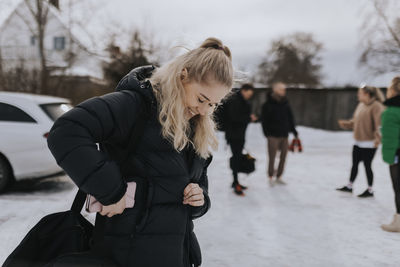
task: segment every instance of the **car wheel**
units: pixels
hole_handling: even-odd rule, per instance
[[[0,192],[4,191],[4,190],[7,186],[12,181],[11,172],[10,168],[6,160],[1,157],[0,158]]]

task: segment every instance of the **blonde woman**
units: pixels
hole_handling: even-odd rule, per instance
[[[211,161],[210,149],[217,149],[217,140],[211,115],[215,107],[231,89],[233,81],[233,70],[230,50],[218,39],[208,38],[201,46],[182,55],[155,71],[147,82],[138,82],[137,73],[132,72],[120,82],[119,88],[123,90],[87,100],[68,112],[55,122],[48,139],[48,145],[58,163],[82,190],[94,196],[104,206],[100,214],[106,217],[103,246],[117,266],[171,266],[178,267],[199,266],[201,262],[200,249],[193,231],[192,220],[205,214],[210,207],[210,201],[208,194],[207,168]],[[124,150],[143,106],[148,107],[148,113],[142,137],[130,161],[124,164],[117,159]],[[134,208],[126,208],[126,194],[127,182],[137,182]],[[107,154],[96,149],[98,142],[107,144]]]
[[[352,120],[339,120],[340,127],[344,129],[353,129],[355,142],[352,155],[352,167],[348,184],[338,189],[339,191],[352,193],[353,189],[353,185],[358,173],[358,165],[362,160],[364,163],[368,184],[368,188],[363,193],[357,196],[362,198],[373,197],[373,173],[371,165],[377,149],[380,143],[380,139],[379,128],[381,124],[381,115],[384,109],[382,102],[384,101],[384,94],[376,87],[365,86],[359,89],[358,94],[359,104],[356,109]]]

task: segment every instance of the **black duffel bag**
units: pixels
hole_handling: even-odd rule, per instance
[[[54,266],[61,266],[63,265],[51,264],[59,261],[63,257],[69,257],[70,254],[80,258],[79,254],[85,255],[91,253],[91,246],[93,239],[94,226],[82,216],[81,211],[86,198],[86,194],[79,190],[75,197],[74,201],[70,210],[51,214],[44,217],[32,228],[17,247],[8,257],[2,267],[25,267]],[[94,258],[96,258],[97,264],[92,266],[112,266],[112,263],[106,258],[97,254]],[[105,220],[100,220],[96,219],[96,223],[103,224]],[[82,266],[91,266],[84,263],[87,260],[82,260]],[[91,262],[90,256],[86,257]],[[80,264],[76,262],[78,264],[72,266],[79,266]]]
[[[255,163],[256,159],[249,154],[248,153],[246,154],[242,154],[241,153],[240,158],[231,157],[230,160],[230,168],[234,171],[241,173],[244,173],[249,174],[255,171]]]

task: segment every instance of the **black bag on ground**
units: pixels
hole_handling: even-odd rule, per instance
[[[30,267],[43,266],[59,256],[64,254],[81,252],[89,250],[93,231],[93,225],[83,217],[80,212],[86,198],[86,193],[79,191],[76,196],[70,210],[63,212],[56,213],[48,215],[41,219],[29,232],[13,252],[9,256],[4,263],[2,267]]]
[[[236,159],[233,157],[230,158],[230,168],[234,171],[236,171],[240,173],[244,173],[249,174],[255,171],[255,163],[256,159],[249,154],[247,153],[248,154],[243,154],[240,156],[240,160],[239,158]]]

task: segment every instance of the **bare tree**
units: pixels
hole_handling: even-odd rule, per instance
[[[35,21],[35,25],[31,26],[24,16],[24,14],[21,14],[17,9],[17,14],[23,19],[29,28],[32,34],[37,37],[40,62],[40,94],[48,94],[48,84],[49,70],[47,66],[46,52],[44,42],[46,26],[47,26],[49,9],[48,4],[43,2],[46,0],[37,0],[33,1],[29,0],[25,0],[25,4],[29,10],[33,17]]]
[[[68,33],[70,34],[69,38],[80,49],[84,50],[90,54],[97,56],[104,56],[94,51],[103,50],[104,46],[102,42],[100,42],[101,37],[97,36],[88,26],[92,23],[93,19],[95,18],[99,19],[99,14],[103,9],[106,5],[107,1],[105,0],[63,0],[60,6],[64,13],[67,13],[67,23],[69,29],[79,29],[79,36],[87,41],[85,45],[81,44],[78,40],[76,40],[72,34],[72,30]],[[109,22],[109,18],[107,17],[104,22],[102,19],[104,25],[100,26],[98,21],[95,22],[96,27],[104,28]]]
[[[361,66],[364,66],[374,74],[381,74],[393,72],[398,72],[400,69],[400,15],[399,10],[400,6],[398,1],[384,0],[370,0],[372,11],[366,14],[362,27],[360,44],[363,49],[359,62]]]
[[[275,82],[284,82],[293,86],[316,86],[320,84],[321,76],[322,78],[320,71],[322,67],[320,63],[320,56],[319,54],[322,49],[322,44],[314,40],[312,34],[299,32],[279,38],[271,42],[271,44],[266,56],[258,67],[258,72],[255,81],[265,84],[270,85]]]
[[[83,25],[86,25],[93,16],[88,16],[88,12],[94,13],[99,11],[104,2],[97,0],[96,4],[92,1],[88,0],[84,1],[73,0],[63,1],[60,6],[59,0],[24,0],[24,4],[28,9],[34,20],[33,24],[20,9],[16,9],[16,14],[24,21],[30,32],[36,39],[38,45],[39,63],[39,70],[31,70],[39,75],[39,85],[33,93],[44,94],[57,94],[58,86],[63,82],[65,72],[72,67],[78,58],[77,50],[84,51],[93,56],[99,56],[99,55],[76,39],[72,32],[72,27],[81,29],[80,33],[86,38],[90,40],[90,44],[96,44],[95,37],[88,32]],[[68,35],[68,43],[66,46],[66,51],[63,57],[66,63],[62,67],[50,66],[45,41],[47,33],[46,29],[49,23],[51,5],[60,10],[60,7],[64,15],[68,15],[67,19]],[[57,77],[54,76],[54,71],[57,71]],[[7,73],[19,73],[16,71],[12,71]],[[25,67],[23,71],[28,71]],[[51,80],[51,89],[49,84]],[[22,69],[19,65],[17,68]]]

